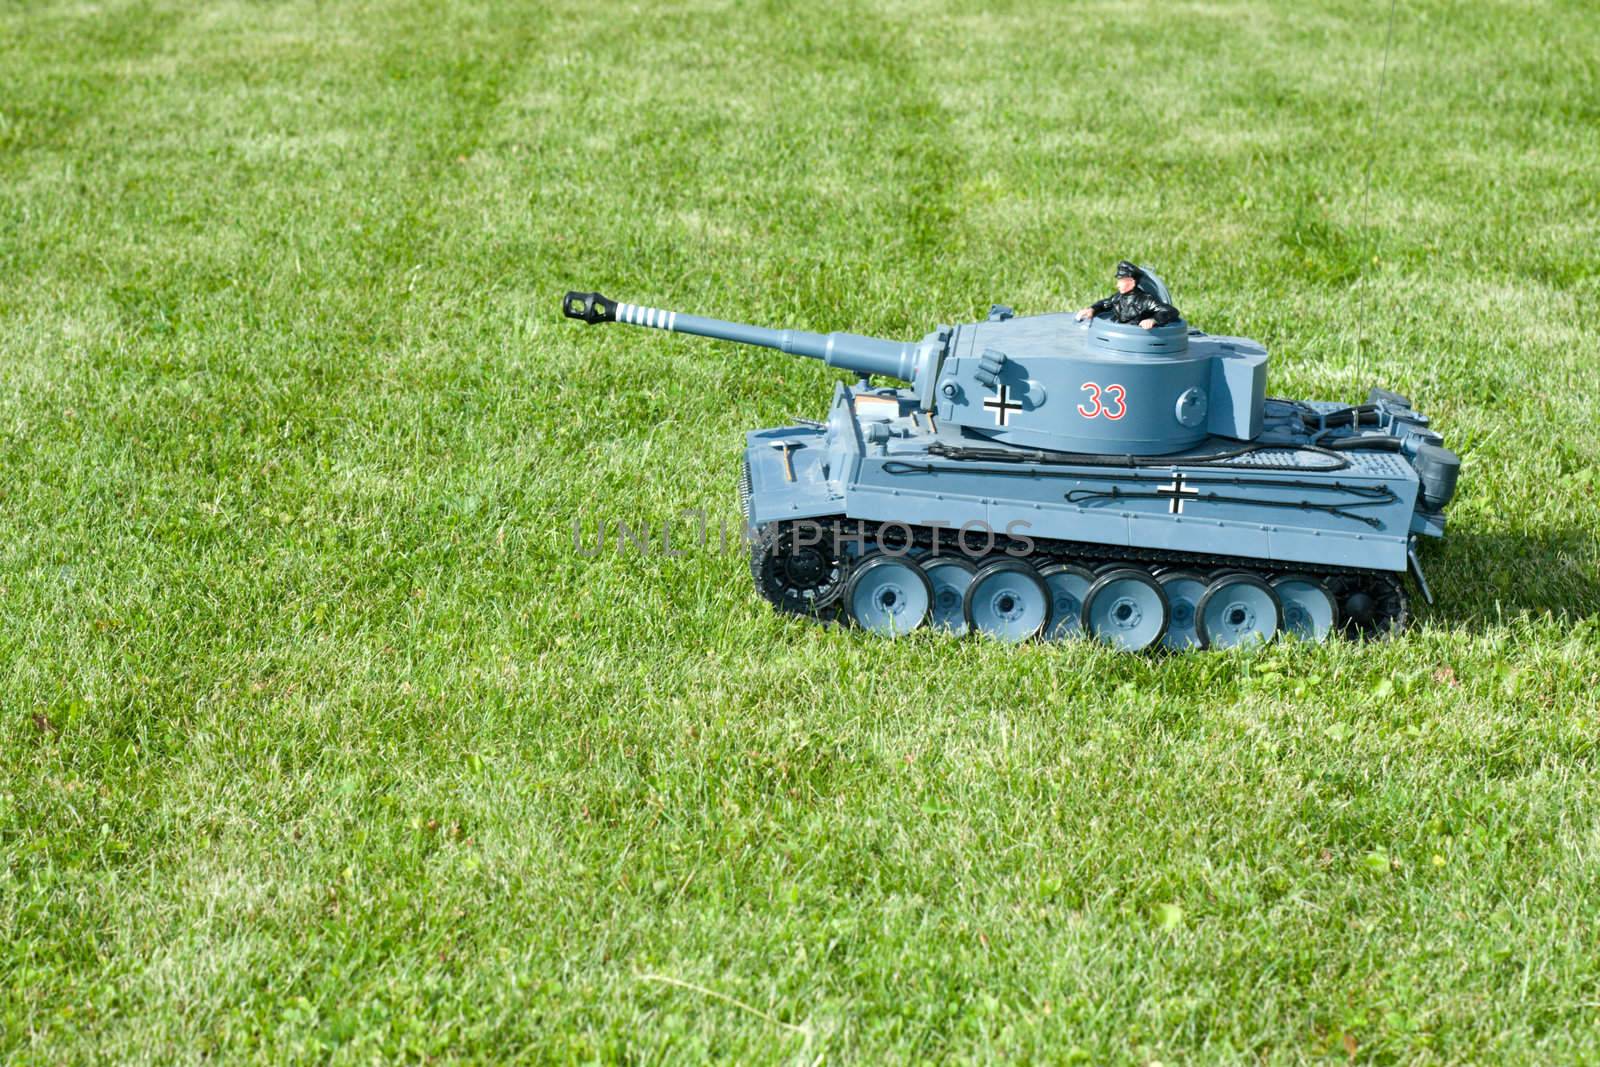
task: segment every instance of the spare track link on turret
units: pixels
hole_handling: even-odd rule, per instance
[[[858,560],[880,545],[879,534],[887,526],[895,532],[887,547],[898,553],[920,548],[932,553],[936,537],[940,556],[962,556],[970,560],[1000,556],[1025,543],[996,534],[991,549],[974,556],[959,543],[960,531],[897,523],[884,523],[834,516],[766,524],[754,531],[749,564],[758,589],[777,609],[828,623],[849,622],[838,601],[850,575],[852,559],[832,554],[833,545],[859,543],[863,548],[853,558]],[[1382,570],[1280,562],[1034,537],[1032,551],[1012,557],[1026,560],[1036,567],[1059,562],[1100,568],[1110,564],[1139,568],[1155,576],[1170,570],[1247,573],[1269,580],[1290,575],[1312,576],[1324,581],[1340,602],[1343,635],[1351,639],[1388,638],[1398,635],[1410,624],[1409,599],[1401,574]],[[803,526],[808,542],[820,532],[820,540],[801,549],[804,559],[784,559]],[[912,542],[903,545],[899,533],[909,528]]]

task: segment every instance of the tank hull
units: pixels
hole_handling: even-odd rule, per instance
[[[1374,597],[1387,597],[1391,615],[1374,628],[1390,633],[1407,619],[1403,579],[1420,537],[1442,535],[1443,519],[1419,507],[1419,475],[1405,449],[1437,440],[1423,417],[1397,404],[1361,414],[1391,450],[1327,447],[1328,421],[1353,410],[1335,403],[1269,401],[1261,434],[1251,443],[1210,436],[1182,454],[1150,457],[1067,454],[995,445],[978,446],[920,410],[911,391],[838,386],[826,423],[758,430],[747,434],[741,493],[747,522],[757,542],[754,570],[763,592],[783,609],[847,619],[850,611],[831,602],[860,561],[889,552],[923,560],[956,553],[979,563],[1005,555],[1036,567],[1141,567],[1153,577],[1185,567],[1210,577],[1238,570],[1267,584],[1294,576],[1340,588],[1358,612]],[[838,579],[816,598],[785,596],[763,571],[761,538],[779,530],[814,544]],[[1357,428],[1339,431],[1345,444]]]
[[[1218,462],[1199,459],[1234,452],[1234,442],[1214,441],[1180,457],[1149,457],[1136,468],[1104,461],[1080,464],[1065,456],[1039,463],[1020,449],[1012,459],[954,459],[936,453],[947,440],[902,391],[849,389],[840,386],[826,427],[785,427],[753,431],[747,435],[751,525],[823,516],[922,526],[1014,531],[1036,537],[1294,563],[1405,570],[1412,538],[1433,531],[1417,521],[1418,475],[1403,453],[1354,451],[1331,454],[1272,444]],[[906,433],[875,444],[867,439],[874,425]],[[1310,409],[1335,410],[1341,405],[1312,403]]]

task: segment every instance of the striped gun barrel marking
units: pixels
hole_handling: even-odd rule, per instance
[[[911,382],[918,353],[917,345],[838,332],[825,335],[790,329],[779,330],[617,301],[612,314],[614,321],[768,348],[823,361],[829,365],[852,370],[862,374],[879,374]]]
[[[615,319],[620,322],[670,331],[674,331],[677,316],[677,312],[620,302],[616,306]]]

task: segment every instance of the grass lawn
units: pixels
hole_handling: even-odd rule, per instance
[[[1600,1057],[1600,517],[1600,252],[1600,18],[1590,3],[1399,4],[1379,123],[1373,131],[1388,4],[1198,3],[495,5],[374,0],[357,3],[31,3],[0,6],[0,1061],[523,1059],[557,1061],[1593,1062]],[[559,318],[566,288],[753,322],[909,338],[1007,302],[1026,313],[1082,306],[1125,256],[1155,265],[1195,324],[1268,344],[1274,395],[1357,402],[1377,383],[1411,395],[1466,461],[1449,537],[1425,558],[1438,602],[1401,641],[1161,658],[928,637],[894,643],[778,617],[757,597],[738,551],[577,556],[571,524],[670,522],[681,543],[693,508],[734,527],[741,431],[823,413],[836,372],[775,353]]]

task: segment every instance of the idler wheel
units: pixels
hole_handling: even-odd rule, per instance
[[[1410,621],[1406,594],[1397,577],[1386,574],[1371,572],[1333,576],[1326,583],[1339,609],[1339,621],[1336,625],[1349,637],[1357,639],[1384,639],[1403,631]]]
[[[1376,601],[1366,592],[1358,591],[1351,594],[1345,601],[1345,611],[1350,620],[1362,628],[1371,627],[1376,617]]]

